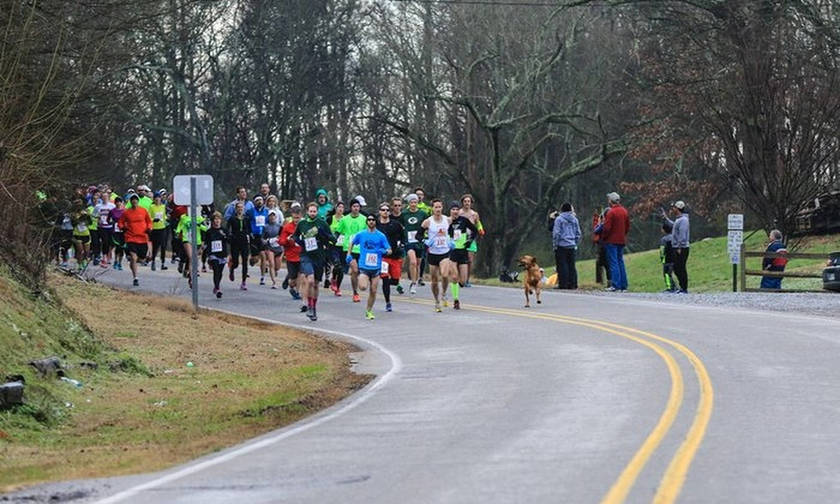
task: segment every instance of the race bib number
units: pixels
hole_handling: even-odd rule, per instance
[[[87,230],[88,229],[86,224],[80,223],[78,224],[77,224],[76,228],[78,232],[86,232]]]
[[[417,241],[416,237],[417,231],[409,231],[408,234],[408,242],[411,243],[417,243]]]
[[[211,242],[211,252],[214,253],[218,253],[222,252],[222,249],[223,245],[221,240],[214,240],[212,241]]]
[[[457,241],[461,238],[462,234],[462,231],[459,229],[455,229],[453,235],[454,233],[454,240]]]
[[[376,268],[378,261],[378,255],[375,253],[367,253],[365,257],[365,266],[372,268]]]
[[[265,224],[265,216],[260,215],[255,217],[256,225],[258,227],[263,227]]]
[[[343,246],[344,242],[344,235],[340,235],[337,239],[336,242],[336,246]]]
[[[434,240],[434,244],[435,248],[448,248],[448,242],[447,237],[443,236],[436,236]]]
[[[316,250],[318,247],[317,239],[314,237],[309,237],[304,239],[304,243],[305,249],[308,252]]]
[[[384,261],[382,261],[381,266],[381,274],[386,275],[389,273],[389,266],[388,262]]]
[[[162,220],[163,220],[163,213],[161,212],[157,212],[155,215],[155,219]]]
[[[100,218],[99,218],[102,225],[108,225],[108,215],[101,215]]]
[[[269,241],[269,245],[273,248],[278,248],[280,247],[279,238],[275,237],[276,238],[271,238]]]
[[[121,232],[121,229],[118,223],[114,223],[114,232],[118,233]]]

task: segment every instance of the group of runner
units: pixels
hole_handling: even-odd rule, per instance
[[[248,290],[249,269],[259,264],[260,284],[278,289],[279,271],[285,261],[286,275],[280,284],[296,300],[306,300],[299,310],[316,321],[320,283],[339,297],[344,277],[349,275],[353,302],[362,302],[361,293],[367,292],[365,318],[374,319],[374,304],[381,285],[386,311],[392,311],[391,288],[403,295],[402,272],[406,268],[409,296],[417,295],[417,287],[425,285],[424,274],[427,266],[437,313],[449,305],[448,295],[450,291],[454,309],[460,309],[460,288],[469,286],[470,270],[477,248],[476,239],[485,233],[478,213],[473,207],[473,197],[467,193],[447,206],[438,198],[426,203],[426,192],[420,187],[404,197],[395,197],[378,205],[375,211],[365,212],[366,200],[360,195],[347,202],[330,203],[325,189],[318,190],[315,200],[305,205],[271,196],[268,183],[262,185],[257,195],[250,199],[245,187],[236,187],[236,197],[219,212],[212,205],[202,206],[199,217],[190,217],[188,207],[177,205],[164,188],[154,192],[144,184],[119,197],[107,186],[92,186],[80,192],[77,204],[58,219],[57,260],[66,268],[70,250],[83,270],[90,264],[122,271],[124,261],[128,261],[135,286],[139,286],[138,267],[149,265],[154,272],[160,258],[160,269],[166,270],[167,241],[171,242],[171,264],[178,263],[178,270],[191,282],[190,261],[200,261],[202,272],[213,271],[213,294],[221,299],[224,270],[232,283],[240,271],[240,290]],[[191,234],[195,227],[198,250],[192,251]]]

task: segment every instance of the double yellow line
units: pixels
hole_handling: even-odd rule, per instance
[[[658,343],[662,343],[684,355],[692,365],[699,384],[699,399],[693,422],[683,441],[668,465],[653,500],[654,504],[669,504],[675,502],[682,488],[688,471],[705,434],[712,413],[714,394],[712,384],[704,364],[690,349],[677,342],[652,333],[617,324],[562,315],[538,313],[476,305],[461,304],[462,309],[518,317],[553,321],[590,328],[615,335],[645,346],[657,354],[665,363],[671,379],[671,386],[666,406],[657,423],[602,500],[602,504],[616,504],[623,503],[639,475],[670,429],[681,408],[684,394],[684,380],[678,364],[668,349]],[[417,304],[431,305],[432,301],[416,300],[402,300]]]

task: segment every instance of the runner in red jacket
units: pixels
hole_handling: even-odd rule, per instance
[[[118,222],[119,227],[124,233],[125,247],[129,257],[130,265],[133,276],[133,285],[138,287],[139,283],[137,277],[137,265],[138,257],[145,258],[148,251],[148,246],[149,234],[152,228],[152,222],[147,210],[139,205],[139,197],[135,194],[130,197],[131,208],[126,208]]]

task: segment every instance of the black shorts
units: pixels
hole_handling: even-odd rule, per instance
[[[88,236],[78,236],[74,235],[73,239],[83,244],[89,243],[92,237]]]
[[[368,269],[360,268],[359,270],[360,274],[363,274],[367,276],[372,280],[379,277],[381,273],[381,269]]]
[[[261,254],[265,247],[262,241],[261,237],[255,235],[251,237],[250,246],[250,256],[257,256]]]
[[[322,280],[324,271],[324,263],[322,260],[310,258],[310,257],[304,254],[301,255],[300,268],[302,273],[307,276],[313,276],[318,283]]]
[[[451,251],[449,256],[450,260],[460,265],[463,264],[468,264],[470,263],[467,249],[455,249]]]
[[[286,261],[288,276],[290,280],[296,279],[299,275],[301,271],[301,265],[299,261],[290,261]]]
[[[125,247],[127,252],[136,254],[138,258],[142,259],[146,258],[148,252],[148,248],[147,243],[126,243]]]
[[[112,238],[112,241],[115,246],[119,248],[125,248],[124,233],[122,232],[115,232],[111,234]]]
[[[449,258],[450,253],[442,254],[435,254],[429,253],[427,256],[428,265],[433,266],[439,266],[442,260]]]
[[[423,243],[418,242],[418,243],[407,244],[405,248],[407,254],[409,250],[414,250],[417,258],[422,258],[425,251],[425,247]]]

